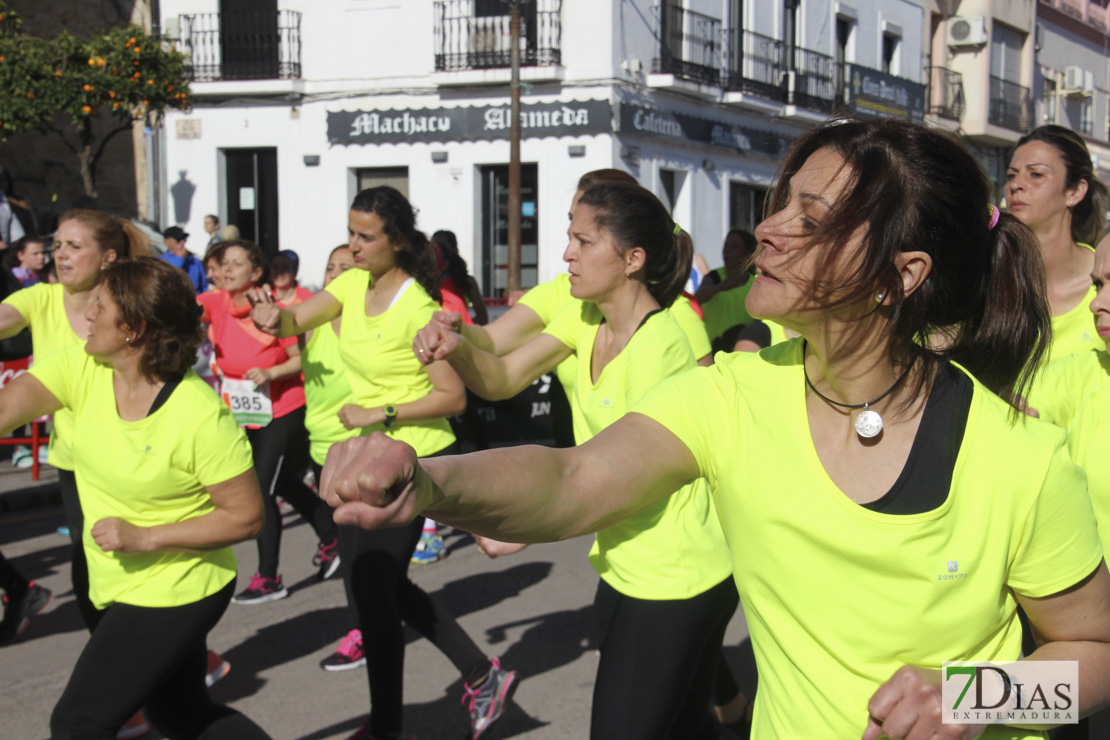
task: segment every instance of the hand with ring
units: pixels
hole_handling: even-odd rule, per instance
[[[442,323],[433,319],[428,325],[418,331],[414,339],[413,347],[419,361],[424,365],[429,365],[435,361],[445,359],[457,351],[463,339],[459,333],[452,331]]]

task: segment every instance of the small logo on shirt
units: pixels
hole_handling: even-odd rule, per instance
[[[148,444],[143,451],[143,453],[149,455],[153,455],[152,447]]]
[[[967,577],[968,573],[960,573],[959,562],[956,560],[947,561],[947,573],[937,574],[937,581],[945,581],[963,579]]]

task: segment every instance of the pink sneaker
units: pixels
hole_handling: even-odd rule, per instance
[[[320,666],[323,670],[332,672],[349,670],[364,667],[367,661],[362,648],[362,635],[360,630],[356,629],[350,631],[339,643],[334,653],[321,661]]]

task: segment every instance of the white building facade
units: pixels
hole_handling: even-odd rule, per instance
[[[394,184],[419,208],[419,226],[427,232],[449,228],[487,296],[500,297],[505,284],[509,110],[509,49],[507,4],[498,0],[163,0],[163,28],[192,56],[194,109],[166,117],[164,142],[168,218],[191,232],[194,249],[202,240],[204,215],[214,213],[268,250],[293,249],[301,256],[301,282],[319,286],[328,251],[346,240],[347,208],[358,189],[376,184]],[[776,0],[531,0],[523,9],[522,172],[523,284],[533,285],[562,273],[567,210],[579,176],[593,169],[613,167],[627,170],[668,204],[711,265],[719,264],[722,239],[731,227],[753,228],[784,151],[805,130],[839,110],[924,120],[927,104],[923,58],[925,3],[899,0]]]

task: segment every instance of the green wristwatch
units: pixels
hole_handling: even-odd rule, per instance
[[[389,429],[396,419],[397,417],[397,409],[393,404],[384,405],[383,412],[385,417],[383,423],[384,429]]]

